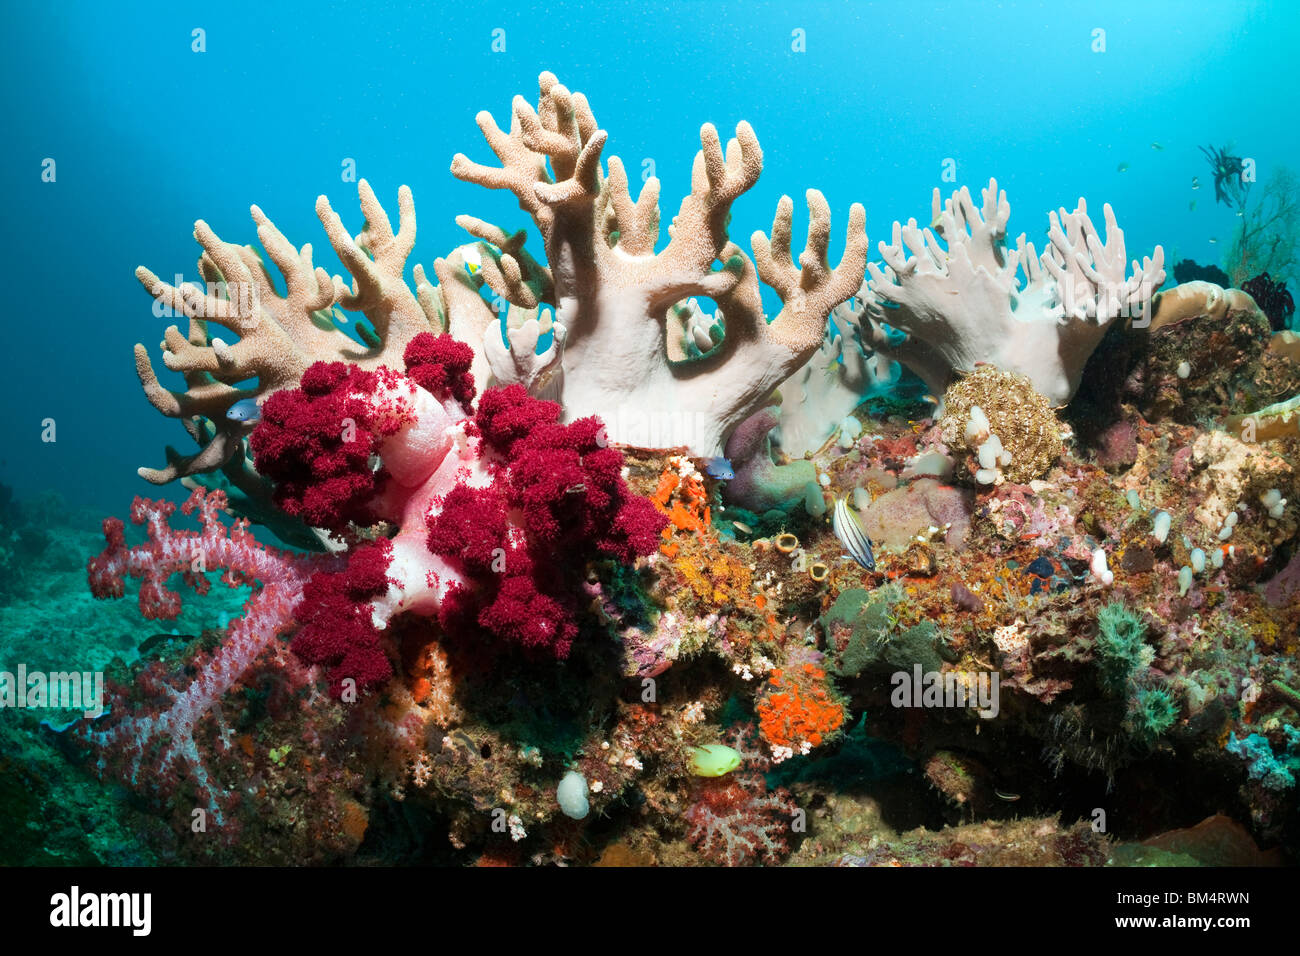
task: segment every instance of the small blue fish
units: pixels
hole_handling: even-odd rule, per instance
[[[720,480],[729,480],[734,479],[735,475],[731,462],[727,458],[720,456],[714,456],[703,460],[703,469],[706,474],[713,478]]]
[[[254,424],[260,421],[260,408],[255,398],[246,398],[235,403],[227,410],[226,415],[227,419],[236,422]]]
[[[846,495],[836,500],[832,518],[833,531],[851,557],[863,568],[870,571],[875,569],[875,562],[870,540],[856,514],[849,507]]]

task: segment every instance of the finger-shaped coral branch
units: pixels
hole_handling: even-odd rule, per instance
[[[456,217],[456,223],[472,235],[498,250],[501,255],[511,257],[519,268],[522,279],[530,288],[540,302],[555,304],[554,279],[550,269],[533,258],[524,247],[528,231],[521,229],[509,234],[502,228],[471,216],[462,215]]]
[[[785,306],[767,329],[767,334],[772,340],[797,353],[811,352],[822,342],[831,310],[854,294],[860,283],[868,252],[864,209],[859,203],[851,206],[845,250],[839,264],[832,271],[827,260],[830,224],[830,209],[819,191],[810,189],[807,194],[810,218],[806,245],[796,269],[790,253],[789,240],[791,228],[792,202],[785,196],[779,203],[770,240],[758,231],[751,239],[759,277],[779,294]]]
[[[353,276],[350,292],[343,292],[343,282],[313,265],[311,245],[296,248],[257,205],[250,208],[260,242],[284,278],[285,295],[281,295],[261,258],[252,248],[223,241],[202,219],[196,223],[194,235],[203,250],[198,266],[207,290],[191,283],[168,284],[143,266],[136,271],[139,281],[166,311],[190,319],[187,336],[174,325],[166,330],[162,345],[164,366],[185,376],[185,391],[170,391],[160,383],[144,346],[136,345],[136,369],[148,399],[163,414],[184,419],[201,416],[211,421],[217,434],[196,453],[188,456],[169,449],[166,468],[139,470],[146,479],[156,484],[213,470],[244,454],[242,441],[256,416],[226,417],[232,405],[248,398],[261,400],[275,391],[296,386],[306,368],[318,359],[347,360],[369,368],[397,361],[411,338],[435,325],[442,305],[427,285],[413,296],[402,275],[414,243],[416,226],[412,196],[404,186],[399,192],[399,224],[396,232],[369,184],[362,180],[358,189],[366,226],[354,239],[322,196],[317,205],[332,245]],[[358,323],[359,343],[340,329],[334,309],[337,289],[346,307],[362,310],[373,329]],[[210,333],[210,322],[233,332],[229,341]],[[250,378],[257,381],[253,388],[235,387]]]
[[[638,200],[632,202],[626,171],[621,160],[615,156],[609,158],[609,175],[606,183],[612,220],[606,225],[609,232],[617,232],[619,247],[628,254],[636,256],[653,254],[659,235],[660,217],[658,203],[660,184],[657,177],[647,177]]]
[[[694,161],[691,192],[683,201],[677,215],[667,229],[671,240],[658,259],[664,268],[683,271],[707,269],[727,242],[726,224],[732,203],[755,184],[762,170],[763,154],[753,128],[743,121],[736,126],[736,138],[730,141],[724,158],[716,127],[706,123],[700,131],[701,149]]]
[[[457,178],[493,189],[509,189],[517,198],[521,208],[533,216],[544,237],[549,234],[553,217],[547,206],[562,204],[584,197],[594,199],[599,191],[600,155],[605,139],[581,94],[571,94],[547,71],[539,77],[539,106],[535,112],[520,95],[514,98],[510,131],[504,134],[487,111],[478,113],[477,123],[502,167],[490,167],[472,161],[459,152],[453,159],[451,171]],[[556,177],[554,182],[545,170],[548,157]]]

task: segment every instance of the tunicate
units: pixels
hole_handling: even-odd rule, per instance
[[[587,797],[589,787],[585,778],[580,772],[570,770],[559,782],[556,792],[556,798],[562,812],[567,816],[573,819],[578,820],[585,818],[589,811],[589,805]]]

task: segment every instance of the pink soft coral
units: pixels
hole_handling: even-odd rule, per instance
[[[742,754],[744,761],[741,769],[723,777],[701,781],[695,801],[684,814],[690,826],[687,837],[711,863],[733,867],[759,863],[774,864],[781,862],[789,852],[793,824],[799,809],[786,789],[768,790],[762,771],[769,765],[769,758],[755,742],[751,728],[742,727],[734,731],[729,743]]]
[[[229,747],[229,732],[221,720],[218,702],[293,623],[293,610],[310,575],[330,559],[289,554],[257,543],[247,529],[247,520],[236,521],[228,531],[216,516],[226,505],[225,492],[196,490],[182,507],[183,514],[199,513],[201,531],[173,530],[167,522],[176,509],[174,503],[135,498],[130,514],[134,524],[148,524],[148,541],[128,549],[121,520],[105,519],[106,549],[88,563],[91,591],[98,598],[122,597],[127,576],[142,579],[138,603],[145,618],[173,619],[181,610],[180,594],[167,588],[169,579],[178,572],[200,594],[211,587],[202,571],[223,568],[222,582],[231,587],[257,583],[241,618],[230,624],[225,641],[214,653],[190,664],[197,676],[181,689],[171,685],[158,667],[152,667],[140,676],[140,686],[152,700],[143,707],[128,711],[123,700],[115,700],[111,714],[94,728],[81,731],[83,737],[98,747],[97,764],[101,772],[110,772],[135,783],[143,772],[155,776],[159,792],[170,792],[183,776],[192,779],[220,826],[229,794],[209,775],[195,739],[196,726],[209,715],[218,722],[220,744]]]

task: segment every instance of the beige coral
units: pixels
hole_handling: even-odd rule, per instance
[[[456,221],[476,239],[433,263],[437,285],[415,264],[413,288],[403,275],[417,235],[411,190],[401,187],[397,230],[366,181],[358,184],[365,227],[354,238],[322,195],[316,211],[350,281],[313,266],[310,244],[296,249],[256,205],[251,209],[260,241],[288,287],[282,297],[254,249],[225,242],[200,220],[193,234],[204,250],[198,268],[207,288],[190,283],[173,286],[142,266],[136,276],[160,304],[189,320],[185,334],[172,325],[162,339],[164,366],[185,376],[183,391],[162,386],[144,346],[136,345],[136,366],[146,396],[162,414],[181,419],[201,450],[187,456],[168,448],[166,467],[139,469],[151,483],[192,478],[219,468],[251,498],[265,499],[268,489],[248,462],[245,438],[253,425],[226,417],[233,404],[296,385],[311,362],[343,360],[368,368],[401,365],[406,344],[422,331],[448,332],[474,350],[472,372],[479,387],[518,382],[541,396],[563,401],[569,418],[600,414],[615,441],[655,447],[685,446],[699,454],[718,454],[727,435],[822,345],[830,311],[854,293],[866,259],[865,213],[857,204],[850,213],[846,251],[834,270],[827,261],[830,213],[820,192],[808,190],[809,236],[797,263],[791,252],[792,201],[781,198],[770,237],[752,235],[753,262],[726,235],[731,203],[755,184],[763,155],[752,129],[742,121],[725,152],[713,126],[703,126],[689,193],[668,230],[670,241],[659,253],[658,181],[651,178],[633,202],[623,164],[614,156],[600,166],[607,134],[598,128],[585,99],[543,72],[537,110],[516,96],[509,133],[500,130],[486,111],[477,120],[501,167],[484,166],[457,155],[452,174],[487,187],[510,189],[540,229],[550,266],[538,263],[524,249],[525,231],[509,232],[470,216]],[[694,295],[718,301],[725,338],[696,359],[670,353],[672,306]],[[759,277],[778,292],[785,306],[770,323],[761,308]],[[360,343],[343,331],[342,309],[363,313],[368,323],[356,325]],[[535,350],[547,332],[554,333],[542,355]],[[228,330],[228,342],[212,326]]]
[[[791,253],[792,200],[781,198],[770,237],[752,235],[753,262],[728,238],[726,226],[732,203],[754,185],[762,169],[762,153],[752,127],[742,121],[725,151],[714,126],[705,124],[692,173],[692,187],[668,229],[669,241],[659,253],[659,181],[651,176],[634,202],[622,161],[611,156],[605,177],[600,160],[608,135],[598,127],[585,97],[562,86],[551,73],[541,74],[538,109],[515,97],[509,133],[502,131],[486,111],[478,115],[478,125],[502,166],[482,165],[458,154],[451,165],[454,176],[491,188],[509,189],[539,228],[552,271],[557,325],[565,327],[561,399],[570,418],[599,413],[616,442],[655,447],[685,447],[700,455],[718,454],[728,433],[763,402],[777,384],[805,362],[823,342],[830,311],[856,291],[866,261],[865,212],[856,204],[851,211],[845,255],[834,270],[826,262],[831,214],[820,192],[807,191],[810,220],[806,248],[796,262]],[[725,328],[724,339],[699,358],[684,359],[675,347],[684,335],[673,306],[694,296],[716,300]],[[758,279],[777,290],[785,306],[770,323],[762,311]],[[496,256],[507,269],[509,255]]]
[[[311,244],[296,248],[256,205],[251,208],[259,239],[286,282],[286,294],[281,297],[263,261],[251,247],[225,242],[202,219],[195,224],[194,236],[204,251],[197,264],[207,290],[190,283],[168,284],[142,265],[135,272],[140,283],[166,309],[189,319],[186,336],[174,325],[167,329],[161,344],[164,366],[185,376],[186,391],[173,391],[161,386],[145,346],[135,345],[136,369],[148,400],[164,415],[188,420],[200,415],[215,425],[215,434],[196,455],[183,456],[168,448],[168,465],[161,469],[141,468],[141,476],[156,484],[212,470],[245,453],[242,440],[251,427],[225,415],[234,403],[250,398],[262,399],[278,389],[295,386],[306,368],[316,361],[349,361],[370,369],[383,364],[400,366],[404,348],[417,333],[436,328],[441,316],[429,299],[420,303],[402,278],[415,238],[415,213],[409,188],[399,190],[400,225],[396,233],[369,184],[361,179],[358,191],[367,226],[354,239],[322,195],[315,207],[335,251],[354,277],[350,286],[313,265]],[[363,312],[371,325],[360,333],[367,344],[361,344],[343,332],[334,305]],[[227,343],[210,325],[218,325],[238,337]],[[255,378],[253,388],[240,388],[238,383]]]
[[[1258,307],[1250,295],[1238,289],[1225,289],[1209,281],[1198,280],[1181,284],[1156,294],[1153,304],[1153,315],[1148,330],[1151,334],[1166,326],[1188,319],[1199,317],[1222,319],[1230,312],[1247,311],[1256,311]],[[1135,323],[1133,327],[1142,327]]]

